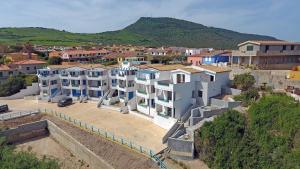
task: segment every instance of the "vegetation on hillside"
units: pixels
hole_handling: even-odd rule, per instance
[[[300,169],[300,104],[290,97],[284,94],[272,94],[264,96],[257,102],[251,105],[247,117],[237,111],[231,110],[219,116],[212,122],[206,122],[196,133],[196,148],[199,154],[199,158],[205,161],[209,167],[217,169],[225,168],[240,169],[266,169],[264,168],[281,169],[285,168],[292,169]]]
[[[0,43],[9,44],[24,43],[29,42],[33,44],[52,45],[64,45],[68,46],[98,44],[131,44],[136,45],[159,46],[173,46],[196,47],[209,47],[227,49],[236,48],[237,44],[243,41],[250,40],[274,40],[275,38],[267,36],[240,33],[228,30],[217,28],[209,27],[199,24],[187,21],[170,18],[148,18],[142,17],[135,23],[122,30],[91,34],[74,33],[52,29],[40,28],[0,28]]]
[[[23,152],[25,151],[17,152],[14,151],[14,147],[6,145],[6,144],[3,138],[0,138],[0,168],[3,169],[59,169],[60,167],[57,161],[56,160],[45,157],[41,158],[43,159],[38,159],[35,155],[29,152]]]

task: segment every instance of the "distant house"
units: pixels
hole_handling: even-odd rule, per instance
[[[63,54],[62,53],[61,51],[54,51],[56,50],[49,52],[48,57],[49,55],[49,58],[55,57],[59,57]]]
[[[7,78],[11,77],[12,76],[16,76],[20,73],[19,72],[17,69],[9,67],[10,66],[4,65],[0,65],[0,84],[7,80]]]
[[[11,64],[11,68],[12,66],[13,68],[18,70],[20,72],[26,74],[35,74],[37,73],[37,69],[39,69],[43,68],[46,64],[46,62],[37,60],[25,60],[23,61],[15,62]]]
[[[275,41],[247,41],[238,45],[238,50],[233,51],[232,60],[232,65],[253,65],[259,68],[264,69],[290,69],[294,66],[299,65],[300,61],[300,42]]]
[[[24,53],[21,52],[17,53],[8,53],[6,56],[6,58],[12,61],[12,62],[16,62],[26,60],[32,59],[33,60],[38,60],[38,55],[34,53]]]
[[[104,49],[102,50],[70,50],[62,51],[61,57],[64,61],[75,62],[85,62],[94,60],[99,59],[100,59],[104,56],[109,54],[111,52],[109,51]]]
[[[192,64],[193,65],[198,66],[196,65],[207,64],[214,64],[221,63],[219,62],[225,63],[229,62],[231,55],[231,51],[215,50],[216,51],[211,51],[201,52],[200,54],[192,55],[187,57],[187,62]]]
[[[136,62],[145,61],[145,58],[143,53],[142,52],[128,51],[129,52],[115,53],[111,53],[103,57],[104,59],[109,60],[115,60],[120,64],[124,62],[124,61],[131,62]]]

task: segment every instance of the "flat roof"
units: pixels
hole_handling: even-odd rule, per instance
[[[201,71],[200,70],[188,67],[183,67],[185,68],[181,68],[178,70],[183,70],[188,72],[192,74],[203,72]]]
[[[196,66],[202,69],[218,73],[226,72],[230,72],[231,70],[227,68],[220,67],[211,65],[198,65],[200,66]]]
[[[238,46],[246,45],[244,44],[250,43],[258,45],[300,45],[300,42],[293,42],[278,40],[268,41],[264,40],[266,41],[262,40],[253,40],[255,41],[250,40],[252,41],[248,41],[238,44]]]
[[[144,69],[150,68],[155,69],[161,71],[169,71],[178,69],[186,67],[184,65],[178,64],[172,64],[168,65],[160,64],[146,64],[144,65],[140,65],[139,68]]]

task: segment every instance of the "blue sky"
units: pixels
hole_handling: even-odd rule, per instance
[[[241,32],[261,34],[274,36],[280,39],[295,41],[300,41],[300,0],[1,0],[0,7],[0,27],[30,27],[28,26],[62,29],[73,32],[87,33],[98,32],[121,29],[134,22],[140,17],[144,16],[151,17],[171,17],[188,20],[206,25],[211,26],[229,29]]]

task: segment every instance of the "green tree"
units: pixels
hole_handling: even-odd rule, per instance
[[[22,89],[26,88],[26,84],[25,79],[20,76],[16,76],[18,77],[9,77],[5,82],[0,85],[0,97],[3,97],[12,95],[18,92]]]
[[[259,100],[251,105],[245,118],[241,113],[231,110],[218,117],[212,122],[205,123],[196,133],[195,141],[196,145],[196,149],[199,154],[199,157],[203,160],[212,168],[219,169],[223,168],[242,169],[266,169],[300,169],[300,103],[295,101],[294,99],[284,94],[273,94],[264,96]]]
[[[48,59],[48,64],[51,65],[61,65],[62,61],[62,58],[60,57],[52,57]]]
[[[255,80],[254,76],[253,76],[249,73],[245,73],[243,74],[235,75],[233,81],[233,85],[237,88],[245,91],[246,90],[247,90],[254,85],[256,81]]]

